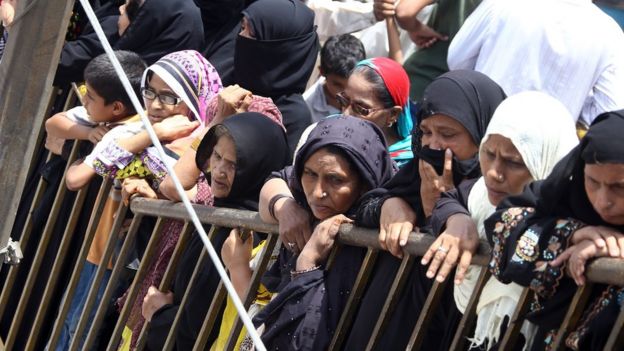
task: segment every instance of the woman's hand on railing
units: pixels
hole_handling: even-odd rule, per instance
[[[154,286],[150,286],[146,295],[144,298],[142,306],[142,314],[145,319],[150,322],[155,312],[164,306],[173,303],[173,293],[171,292],[164,293],[160,291]]]
[[[122,190],[122,197],[124,204],[128,205],[130,200],[133,196],[137,196],[154,199],[157,199],[158,197],[156,193],[150,186],[145,179],[135,178],[126,178],[123,183]]]
[[[275,216],[278,221],[280,238],[283,243],[288,248],[295,253],[301,252],[312,235],[311,220],[310,213],[297,204],[295,200],[291,198],[283,198],[275,204]]]
[[[471,261],[479,246],[479,239],[476,226],[473,220],[468,216],[464,214],[455,214],[448,218],[445,232],[439,235],[429,248],[421,260],[421,264],[425,265],[430,264],[426,276],[431,279],[435,277],[438,282],[443,282],[455,266],[458,265],[455,277],[455,284],[460,284],[463,280]]]
[[[611,228],[600,226],[586,226],[576,231],[572,236],[570,241],[573,245],[569,247],[552,261],[551,260],[550,265],[556,267],[560,266],[566,262],[568,263],[567,267],[568,275],[580,286],[584,285],[586,281],[585,274],[587,262],[592,258],[601,257],[624,258],[624,235]]]
[[[340,228],[340,225],[344,223],[352,223],[352,220],[343,215],[337,215],[324,220],[317,225],[309,240],[306,244],[298,258],[296,267],[298,271],[306,271],[323,263],[327,258],[334,244],[336,236]]]
[[[381,207],[380,221],[379,242],[382,248],[388,251],[393,255],[402,259],[403,255],[402,247],[406,245],[409,234],[412,232],[416,218],[416,214],[408,203],[401,198],[396,197],[386,199]]]

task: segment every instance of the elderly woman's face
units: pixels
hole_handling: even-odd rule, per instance
[[[624,225],[624,164],[617,164],[608,163],[604,164],[586,164],[584,170],[584,181],[586,193],[593,207],[603,220],[612,225],[620,226]]]
[[[215,198],[226,198],[230,193],[234,180],[236,172],[236,164],[237,160],[236,153],[236,147],[233,140],[230,136],[224,135],[219,138],[209,158],[211,180],[210,184],[212,193]]]
[[[520,194],[526,184],[527,184],[533,179],[523,160],[521,155],[510,139],[498,134],[493,134],[488,137],[480,152],[480,164],[482,175],[483,175],[491,204],[496,206],[507,196]]]
[[[362,192],[362,188],[360,178],[357,172],[351,168],[349,162],[340,155],[330,152],[326,149],[320,149],[309,157],[305,162],[301,181],[308,205],[309,205],[315,218],[322,220],[338,214],[343,214],[349,210],[360,196]]]
[[[478,147],[474,142],[467,129],[454,119],[445,115],[437,114],[426,118],[420,123],[420,127],[422,134],[422,147],[427,146],[431,149],[438,150],[445,150],[450,148],[456,158],[460,160],[464,160],[469,159],[475,155],[478,151]]]

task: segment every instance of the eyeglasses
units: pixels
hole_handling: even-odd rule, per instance
[[[367,117],[374,112],[387,109],[388,108],[369,108],[362,106],[362,105],[352,101],[344,92],[336,93],[336,99],[341,107],[343,111],[349,106],[351,106],[354,113],[363,117]]]
[[[142,97],[148,100],[153,100],[157,98],[163,104],[168,105],[172,105],[174,106],[179,104],[183,100],[176,96],[168,94],[159,94],[155,91],[149,88],[141,88]]]

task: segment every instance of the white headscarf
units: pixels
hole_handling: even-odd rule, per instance
[[[556,163],[578,144],[574,120],[565,106],[553,97],[541,92],[530,91],[517,94],[508,98],[501,103],[493,115],[481,144],[481,150],[491,134],[497,134],[509,139],[519,152],[533,179],[538,180],[546,178],[551,172]],[[477,311],[478,316],[473,345],[481,345],[486,341],[491,344],[499,338],[500,327],[505,315],[512,316],[523,289],[524,288],[516,284],[502,284],[492,276],[486,284],[478,302]],[[479,237],[485,238],[483,222],[494,212],[495,207],[489,200],[484,180],[482,176],[473,187],[468,198],[468,209],[477,226]],[[481,268],[472,265],[464,282],[455,287],[454,296],[458,309],[463,313],[476,284]],[[526,322],[522,329],[523,334],[530,339],[534,331]]]

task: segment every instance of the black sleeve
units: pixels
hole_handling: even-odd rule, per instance
[[[80,82],[84,81],[84,70],[90,61],[97,56],[105,52],[95,32],[92,28],[88,28],[77,40],[66,43],[62,50],[54,81],[54,85],[59,86],[63,86],[72,82]],[[118,39],[117,26],[118,16],[108,16],[101,20],[102,27],[109,41],[112,46]]]
[[[450,191],[442,193],[440,199],[437,201],[430,220],[433,235],[439,235],[444,231],[448,218],[455,214],[461,213],[470,216],[468,209],[468,197],[474,185],[478,179],[464,180],[457,188]]]

